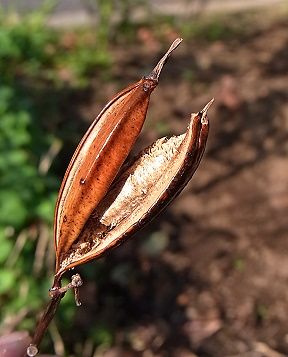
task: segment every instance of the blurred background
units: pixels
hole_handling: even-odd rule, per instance
[[[82,307],[76,308],[72,292],[67,293],[42,344],[42,351],[63,356],[91,356],[260,357],[288,356],[287,310],[288,306],[288,238],[287,234],[288,178],[288,3],[280,0],[179,0],[175,1],[113,0],[12,1],[0,0],[0,274],[1,334],[24,328],[33,334],[36,319],[47,302],[54,271],[54,252],[52,232],[54,206],[61,180],[74,149],[91,122],[106,103],[116,92],[149,72],[174,39],[181,36],[184,41],[164,68],[159,85],[153,94],[144,130],[136,145],[136,151],[160,137],[184,132],[191,112],[197,112],[214,96],[216,101],[210,111],[211,130],[206,153],[193,180],[175,202],[151,224],[119,248],[109,253],[106,257],[76,269],[85,282],[81,289]]]

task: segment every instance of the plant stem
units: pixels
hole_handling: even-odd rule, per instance
[[[41,342],[46,331],[49,325],[55,314],[59,304],[61,300],[64,296],[65,292],[53,296],[49,302],[41,318],[36,327],[36,329],[33,337],[31,343],[27,349],[27,351],[24,356],[25,357],[29,356],[30,357],[36,356],[38,352],[38,347]]]
[[[63,298],[68,289],[74,289],[76,305],[78,306],[82,305],[79,299],[79,288],[82,284],[82,280],[79,274],[77,274],[72,276],[71,282],[68,285],[61,288],[60,282],[54,282],[53,286],[50,290],[51,299],[48,304],[41,318],[36,327],[36,329],[30,345],[28,347],[24,357],[32,357],[36,356],[38,352],[38,348],[48,327],[54,316],[62,298]]]

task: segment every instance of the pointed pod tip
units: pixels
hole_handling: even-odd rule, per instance
[[[183,40],[183,38],[176,38],[171,45],[168,51],[169,52],[170,50],[170,52],[177,48],[179,45]]]
[[[158,82],[159,78],[161,72],[163,67],[167,61],[167,60],[171,54],[179,45],[183,40],[182,38],[176,38],[171,45],[167,51],[157,64],[153,70],[145,79],[150,79],[154,80]]]
[[[202,115],[206,115],[209,109],[213,103],[215,99],[213,97],[205,106],[200,112]]]
[[[201,116],[201,123],[204,124],[208,124],[207,113],[209,109],[213,103],[214,102],[214,98],[212,98],[199,113]]]

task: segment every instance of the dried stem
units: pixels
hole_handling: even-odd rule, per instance
[[[37,326],[31,343],[27,349],[25,356],[33,357],[37,355],[38,351],[38,347],[41,342],[46,331],[55,314],[55,313],[62,298],[64,297],[65,293],[60,293],[59,295],[52,297],[48,305]]]
[[[69,289],[74,289],[76,305],[78,306],[82,305],[79,299],[79,288],[82,284],[82,280],[79,274],[72,275],[71,282],[67,286],[61,287],[54,287],[50,289],[50,293],[51,299],[47,306],[45,311],[42,316],[37,326],[33,337],[31,343],[28,347],[26,353],[24,357],[32,357],[36,356],[38,352],[38,348],[48,327],[54,316],[59,305],[61,300]]]

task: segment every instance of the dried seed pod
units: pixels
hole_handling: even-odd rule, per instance
[[[207,112],[213,101],[212,99],[199,114],[192,114],[190,123],[185,134],[173,137],[160,139],[140,153],[134,161],[115,181],[107,194],[90,217],[78,238],[62,258],[59,264],[59,269],[56,276],[56,281],[68,269],[98,257],[111,248],[117,245],[144,225],[157,215],[175,196],[179,194],[190,179],[197,168],[203,155],[208,134],[209,126]]]
[[[180,43],[183,39],[176,39],[167,52],[159,62],[150,75],[131,85],[113,98],[105,107],[94,121],[80,142],[71,160],[63,180],[56,205],[55,214],[54,237],[56,252],[56,270],[58,270],[65,254],[77,239],[85,223],[95,208],[107,192],[140,132],[145,119],[151,93],[158,83],[160,73],[164,64],[171,53]]]
[[[76,305],[80,305],[79,288],[82,284],[81,277],[76,273],[68,285],[61,287],[61,277],[65,271],[89,260],[97,258],[129,237],[158,214],[184,187],[198,167],[205,148],[209,127],[207,112],[213,100],[206,105],[204,109],[197,114],[192,114],[190,123],[185,134],[173,137],[160,139],[139,154],[131,164],[122,165],[129,153],[139,133],[144,122],[151,92],[156,86],[163,66],[172,51],[183,41],[177,38],[148,77],[145,77],[135,84],[125,89],[109,102],[92,124],[78,146],[67,169],[56,204],[54,234],[56,253],[56,272],[50,294],[51,299],[38,323],[30,345],[25,352],[27,356],[37,355],[39,345],[55,313],[58,306],[68,289],[74,289]]]

